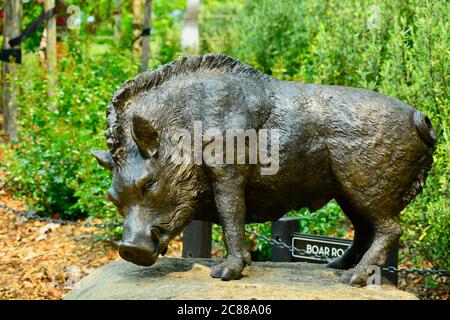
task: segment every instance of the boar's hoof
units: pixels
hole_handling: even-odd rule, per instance
[[[232,280],[236,280],[240,278],[243,267],[238,266],[224,265],[221,265],[223,264],[212,267],[211,272],[211,276],[214,278],[220,278],[225,281]]]
[[[225,261],[211,268],[211,276],[214,278],[220,278],[225,281],[231,280],[235,280],[239,279],[244,268],[246,264],[243,259],[235,258],[228,258]]]
[[[340,282],[345,284],[349,284],[352,286],[366,286],[369,275],[368,273],[363,271],[356,268],[351,268],[353,269],[346,270],[342,273],[339,280]]]
[[[340,276],[339,282],[346,284],[349,284],[354,272],[354,269],[351,269],[343,271],[341,275]]]
[[[365,272],[359,272],[358,270],[354,272],[349,282],[350,285],[353,286],[366,286],[369,275]]]

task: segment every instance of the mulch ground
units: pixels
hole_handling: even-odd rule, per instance
[[[0,299],[61,299],[64,294],[70,290],[77,281],[91,270],[118,258],[114,249],[107,243],[95,241],[97,230],[90,228],[83,228],[72,226],[65,226],[34,221],[29,223],[25,219],[15,216],[9,212],[2,211],[0,217],[0,223],[2,227],[0,231]],[[20,203],[12,200],[6,201],[2,197],[2,203],[17,209],[23,209]]]
[[[117,252],[108,242],[98,241],[101,232],[95,228],[61,225],[27,220],[0,209],[0,299],[61,299],[83,277],[93,270],[114,260],[119,259]],[[181,251],[181,242],[178,238],[170,243],[167,256],[179,256]],[[24,209],[21,202],[13,200],[9,197],[1,196],[0,202],[18,210]]]
[[[96,268],[119,258],[117,252],[109,243],[98,241],[101,231],[94,228],[62,225],[27,220],[0,209],[0,299],[61,299],[83,277]],[[400,289],[414,293],[421,299],[450,299],[448,279],[435,277],[434,282],[430,287],[430,278],[413,275],[400,276],[399,285]],[[19,210],[24,209],[22,203],[13,199],[0,190],[0,203],[4,204]],[[170,243],[166,256],[181,256],[181,238],[177,238]]]

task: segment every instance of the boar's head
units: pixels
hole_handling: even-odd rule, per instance
[[[123,239],[119,246],[119,253],[122,258],[138,265],[149,266],[155,263],[159,255],[166,252],[169,241],[179,233],[194,218],[201,200],[207,190],[200,166],[193,165],[177,164],[172,162],[170,156],[172,145],[168,133],[155,127],[152,123],[139,115],[134,115],[130,121],[129,140],[121,143],[125,146],[126,152],[118,159],[111,147],[109,151],[90,151],[102,167],[112,170],[113,181],[108,193],[108,197],[117,207],[120,213],[125,216]]]

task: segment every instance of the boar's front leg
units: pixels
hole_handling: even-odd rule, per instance
[[[222,169],[214,173],[215,178],[214,187],[214,194],[217,210],[224,234],[224,238],[228,253],[226,260],[222,263],[211,268],[211,276],[215,278],[220,278],[223,280],[231,280],[238,279],[246,265],[250,265],[251,261],[250,255],[244,244],[245,222],[245,215],[246,211],[245,204],[244,177],[233,169],[229,167],[226,169]]]

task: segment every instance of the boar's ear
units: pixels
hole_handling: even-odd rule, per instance
[[[107,169],[112,170],[114,163],[110,152],[108,151],[90,150],[90,152],[96,159],[99,164],[103,167]]]
[[[138,115],[134,115],[132,121],[132,137],[135,142],[139,148],[141,153],[144,158],[149,158],[153,156],[157,153],[160,143],[159,136],[157,130],[146,120]]]

